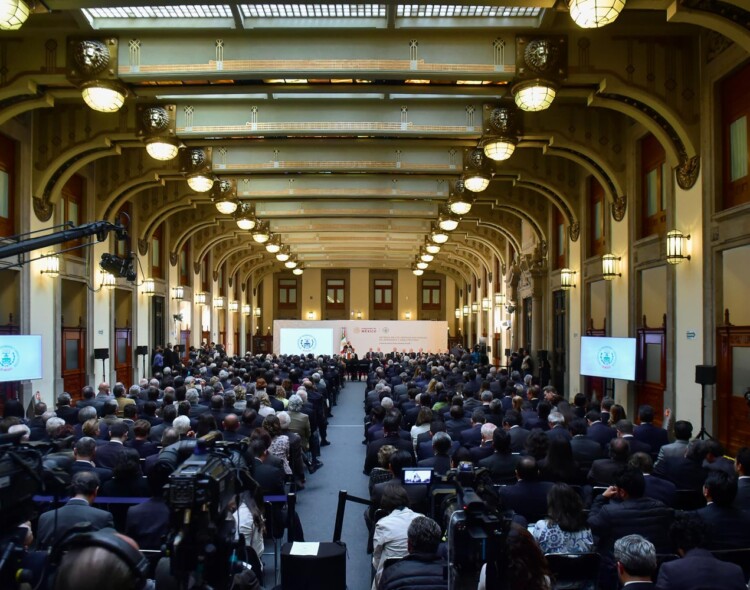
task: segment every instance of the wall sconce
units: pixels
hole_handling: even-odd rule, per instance
[[[686,241],[690,239],[690,235],[684,236],[681,231],[675,229],[667,232],[666,243],[666,258],[668,263],[673,264],[679,264],[685,259],[690,260],[691,258],[690,254],[685,254],[686,248]]]
[[[101,288],[112,289],[116,287],[116,280],[113,274],[107,272],[103,272],[101,280]]]
[[[362,318],[362,314],[361,310],[358,310],[356,313],[356,319],[361,320]]]
[[[461,308],[456,308],[455,311],[455,317],[456,319],[460,319],[462,316]]]
[[[410,311],[406,311],[404,315],[405,319],[407,320],[411,320],[411,313]]]
[[[241,311],[243,315],[249,315],[251,312],[251,306],[248,304],[243,304],[241,308]]]
[[[239,308],[239,303],[237,300],[233,300],[229,302],[228,308],[230,312],[237,312]]]
[[[177,286],[172,289],[172,299],[175,300],[183,300],[184,296],[184,287],[182,286]]]
[[[463,308],[463,316],[465,317],[469,315],[470,313],[470,306],[468,305],[464,305]]]
[[[60,266],[59,254],[52,252],[44,255],[41,259],[41,265],[40,274],[47,275],[53,278],[59,276]]]
[[[151,278],[144,279],[142,291],[145,295],[149,296],[153,296],[155,293],[155,281]]]
[[[310,320],[314,320],[315,318],[315,312],[313,311],[308,311],[307,314],[307,319]]]
[[[486,297],[484,298],[483,298],[481,303],[483,312],[484,311],[489,311],[491,308],[491,302],[490,298]]]
[[[566,291],[575,288],[574,280],[576,272],[569,268],[563,268],[560,272],[560,285],[561,289]]]
[[[612,280],[616,277],[623,276],[618,271],[618,262],[622,259],[612,254],[606,254],[602,256],[602,275],[605,280]]]
[[[213,306],[218,310],[220,310],[224,308],[225,302],[224,297],[215,297],[213,300]]]
[[[495,293],[494,298],[495,307],[501,307],[505,305],[506,297],[504,293]]]
[[[256,318],[260,318],[261,316],[261,309],[260,307],[256,307],[254,311],[254,314]]]
[[[200,292],[195,294],[195,304],[198,305],[206,305],[207,297],[205,292]]]
[[[477,314],[479,310],[479,304],[476,302],[475,302],[471,304],[471,313],[473,314]]]

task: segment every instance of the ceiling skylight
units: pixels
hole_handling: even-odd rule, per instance
[[[84,14],[90,19],[143,19],[166,18],[232,18],[231,6],[227,4],[210,5],[202,4],[200,5],[174,5],[152,6],[114,7],[90,8],[83,9]]]
[[[397,17],[438,18],[477,17],[502,18],[517,17],[537,17],[542,9],[538,7],[519,7],[499,6],[465,5],[421,4],[398,4],[397,9]]]
[[[251,18],[376,18],[384,18],[386,14],[385,4],[239,4],[243,16]]]

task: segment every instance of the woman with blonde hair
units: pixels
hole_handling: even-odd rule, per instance
[[[275,413],[268,395],[265,391],[258,393],[256,390],[256,397],[260,405],[258,412],[258,414],[264,418]]]

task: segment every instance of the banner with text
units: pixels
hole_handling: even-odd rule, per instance
[[[301,354],[309,347],[309,352],[315,354],[339,354],[338,335],[345,334],[346,339],[360,358],[369,351],[387,353],[395,351],[400,352],[447,352],[448,324],[444,321],[402,321],[332,320],[313,321],[297,320],[275,320],[273,332],[273,349],[275,354]],[[330,331],[330,336],[323,339],[326,348],[321,347],[321,340],[317,337],[323,330]],[[333,350],[333,342],[336,342],[336,350]]]

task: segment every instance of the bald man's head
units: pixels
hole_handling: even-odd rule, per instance
[[[224,430],[227,431],[233,432],[237,430],[239,426],[239,420],[236,414],[228,414],[223,421]]]

